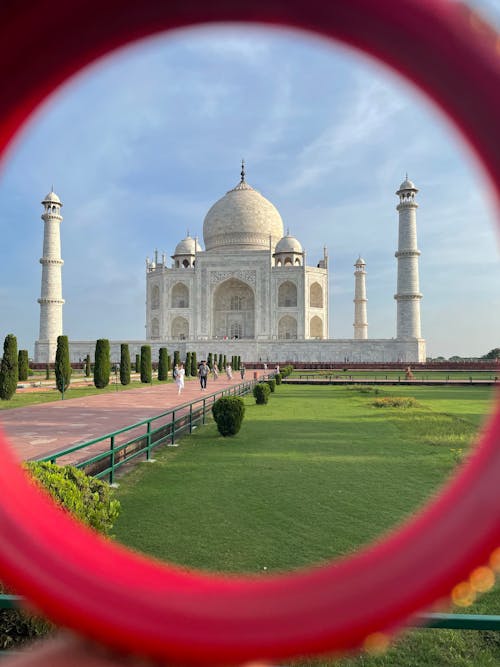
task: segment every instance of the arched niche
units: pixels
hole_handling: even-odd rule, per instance
[[[323,339],[323,323],[320,317],[315,316],[310,319],[310,338],[316,338]]]
[[[159,338],[159,322],[158,318],[153,318],[151,322],[151,338]]]
[[[189,335],[189,323],[187,319],[183,317],[179,316],[172,321],[171,328],[171,336],[173,340],[184,340],[188,339]]]
[[[159,286],[155,284],[152,288],[151,293],[151,308],[154,309],[158,309],[160,305],[160,293]]]
[[[297,339],[297,320],[293,317],[287,315],[279,319],[278,325],[278,339]]]
[[[292,281],[286,281],[281,283],[278,289],[278,307],[297,307],[297,287]]]
[[[318,282],[313,282],[310,287],[310,307],[319,308],[323,308],[323,290],[321,286]]]
[[[255,298],[252,288],[247,284],[235,278],[230,278],[217,286],[213,294],[212,305],[212,336],[219,338],[255,338]]]
[[[177,283],[172,287],[171,296],[171,308],[189,308],[189,290],[187,286],[183,283]]]

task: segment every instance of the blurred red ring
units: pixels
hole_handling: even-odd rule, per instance
[[[73,523],[29,483],[1,438],[0,576],[57,622],[119,650],[177,662],[236,663],[262,658],[276,660],[303,654],[316,654],[358,646],[370,633],[393,630],[414,613],[447,596],[454,584],[467,578],[474,567],[486,563],[493,549],[500,545],[500,506],[497,499],[500,474],[500,413],[497,408],[472,459],[438,498],[390,538],[349,558],[309,571],[262,579],[219,577],[184,571],[135,555]],[[460,130],[477,155],[498,196],[500,180],[500,42],[497,35],[461,4],[442,0],[356,0],[329,2],[321,0],[258,0],[242,4],[227,0],[168,2],[164,0],[73,0],[34,0],[29,3],[14,0],[0,7],[0,80],[3,93],[0,99],[0,148],[3,152],[37,105],[64,80],[100,56],[134,40],[164,30],[201,23],[231,21],[293,27],[339,40],[379,59],[415,83],[436,102]]]

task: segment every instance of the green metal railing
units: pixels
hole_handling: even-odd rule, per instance
[[[56,463],[73,454],[92,448],[99,451],[72,464],[99,478],[108,478],[109,483],[114,483],[116,470],[140,456],[145,455],[146,460],[151,460],[152,450],[161,445],[174,446],[178,437],[186,433],[191,433],[198,425],[205,424],[215,401],[222,396],[241,396],[249,393],[257,383],[265,379],[261,377],[229,387],[191,402],[182,404],[156,416],[149,418],[86,442],[78,444],[34,460]],[[127,437],[134,431],[140,431],[138,435]],[[102,448],[103,443],[107,443],[106,448]]]

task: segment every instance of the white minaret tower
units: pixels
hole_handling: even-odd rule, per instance
[[[406,174],[406,178],[396,193],[400,201],[397,207],[399,214],[399,235],[398,250],[395,254],[398,262],[397,292],[394,297],[397,302],[397,339],[421,339],[420,309],[420,302],[422,295],[419,290],[419,277],[418,260],[420,253],[417,247],[416,216],[416,211],[418,207],[415,197],[418,190]]]
[[[366,273],[365,269],[366,265],[365,261],[359,256],[355,264],[355,295],[354,302],[355,306],[354,317],[354,339],[368,339],[368,334],[366,286]]]
[[[64,262],[61,258],[60,225],[63,219],[60,212],[62,206],[62,202],[52,189],[42,202],[44,211],[41,217],[44,222],[43,256],[39,259],[42,266],[41,297],[37,300],[40,304],[40,323],[39,338],[35,345],[35,360],[39,362],[54,362],[57,343],[57,337],[63,333],[62,316],[62,309],[64,302],[62,298],[62,281],[61,270]]]

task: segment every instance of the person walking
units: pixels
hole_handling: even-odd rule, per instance
[[[219,373],[219,369],[217,364],[214,360],[212,369],[213,377],[214,381],[218,379]]]
[[[183,362],[182,364],[181,362],[176,368],[177,370],[177,374],[175,375],[175,379],[178,390],[178,394],[179,396],[184,388],[185,371]],[[175,373],[175,368],[174,370],[174,375]]]
[[[209,373],[209,369],[207,363],[203,359],[198,369],[198,374],[200,381],[201,391],[205,391],[207,387],[207,378]]]
[[[246,370],[244,365],[242,364],[240,367],[240,371],[241,379],[244,380],[245,374],[245,370]]]
[[[227,364],[226,369],[226,371],[227,379],[231,380],[232,378],[232,369],[230,364]]]

